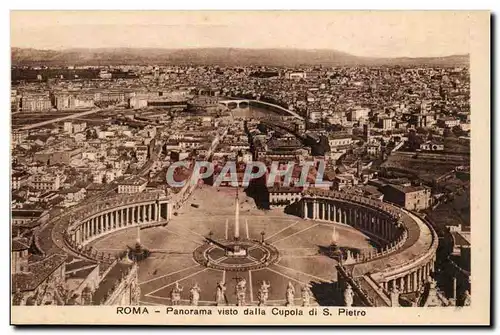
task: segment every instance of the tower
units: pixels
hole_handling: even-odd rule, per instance
[[[369,143],[370,141],[370,126],[368,122],[367,124],[363,125],[363,136],[366,143]]]
[[[359,159],[357,163],[357,171],[356,169],[357,177],[360,178],[361,178],[362,174],[362,168],[363,170],[362,163],[361,159]]]

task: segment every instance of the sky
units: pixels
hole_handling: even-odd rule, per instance
[[[11,47],[59,50],[73,48],[116,48],[120,47],[141,48],[207,48],[212,47],[257,48],[333,49],[359,56],[376,57],[430,57],[469,53],[471,19],[467,12],[391,12],[369,11],[359,12],[337,11],[257,11],[249,12],[193,11],[189,12],[163,11],[11,11]]]

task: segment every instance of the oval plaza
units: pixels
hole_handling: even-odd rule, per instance
[[[361,250],[337,245],[334,237],[322,256],[311,256],[310,261],[315,263],[319,257],[337,260],[330,268],[326,268],[321,276],[333,289],[325,291],[335,297],[333,305],[388,306],[398,305],[397,296],[421,291],[430,280],[430,275],[434,270],[435,257],[438,242],[436,233],[426,221],[414,214],[394,205],[360,196],[311,188],[303,192],[301,199],[295,204],[298,209],[295,215],[282,215],[283,219],[271,218],[268,225],[292,218],[299,219],[302,225],[313,224],[280,239],[259,237],[259,232],[253,228],[253,221],[259,221],[258,217],[247,216],[246,221],[247,236],[215,236],[213,230],[203,235],[205,239],[198,238],[198,244],[189,252],[198,264],[194,270],[204,271],[206,277],[221,273],[226,282],[230,282],[231,274],[249,272],[248,279],[257,278],[259,271],[282,269],[288,248],[283,247],[283,240],[293,235],[303,234],[319,227],[324,228],[322,235],[345,229],[354,230],[364,235],[373,247]],[[135,237],[142,228],[141,234],[166,234],[166,229],[192,231],[193,226],[182,228],[176,218],[172,216],[173,202],[159,192],[149,192],[136,194],[114,196],[79,207],[55,220],[52,233],[58,246],[70,253],[97,262],[111,263],[119,261],[119,254],[101,251],[91,243],[113,235],[127,232]],[[232,262],[228,252],[210,264],[199,260],[205,250],[224,249],[223,243],[238,244],[249,251],[246,259],[237,257]],[[218,279],[213,280],[211,285],[202,288],[207,296],[214,296]],[[274,261],[256,260],[252,251],[262,250]],[[281,305],[286,299],[278,295],[269,300],[269,304]],[[147,287],[152,279],[143,281],[146,287],[140,287],[143,295],[148,295]],[[260,283],[254,279],[253,296],[257,295]],[[355,297],[352,303],[348,298],[343,298],[345,291]],[[241,219],[237,208],[237,217],[233,223],[239,227]],[[225,220],[218,218],[214,226],[223,226]],[[246,304],[257,303],[258,298],[248,298]],[[317,304],[322,304],[312,291],[312,300]],[[273,277],[268,279],[271,287],[284,284],[273,283]],[[178,281],[173,279],[166,286],[178,285]],[[273,235],[286,234],[285,227]],[[163,303],[168,304],[168,294],[164,294]],[[146,245],[153,253],[155,252],[154,246]],[[298,291],[296,304],[301,304]],[[300,270],[304,275],[307,279],[307,270]],[[211,305],[210,300],[206,299],[203,304]],[[190,260],[183,268],[192,266]],[[247,264],[261,264],[251,268]],[[229,228],[226,218],[226,235]],[[169,255],[164,255],[166,260],[168,265]],[[210,258],[217,253],[212,250]],[[221,234],[215,228],[215,235]],[[237,199],[236,208],[240,205]]]

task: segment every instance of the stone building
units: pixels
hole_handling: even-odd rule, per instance
[[[65,291],[64,287],[65,275],[65,263],[66,255],[55,254],[40,260],[36,260],[30,261],[30,257],[34,257],[29,253],[29,247],[25,241],[18,239],[13,239],[11,250],[11,254],[12,266],[11,270],[12,278],[12,305],[63,305],[65,301]]]
[[[51,109],[52,105],[50,97],[48,93],[37,93],[35,94],[24,94],[21,99],[21,106],[22,112],[39,112],[46,111]]]
[[[429,188],[424,186],[406,186],[389,184],[382,188],[382,192],[384,195],[384,200],[391,202],[403,207],[408,210],[422,210],[427,208],[431,206],[431,192]]]
[[[284,207],[300,200],[302,196],[302,188],[296,187],[284,187],[275,186],[268,188],[269,196],[269,203],[271,207]]]
[[[119,194],[128,193],[139,193],[145,190],[147,184],[147,180],[143,178],[134,176],[121,180],[118,184],[118,192]]]

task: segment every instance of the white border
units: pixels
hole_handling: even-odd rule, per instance
[[[254,0],[245,2],[225,1],[214,2],[186,0],[175,3],[171,1],[143,1],[127,2],[123,1],[107,2],[92,0],[88,0],[84,2],[54,1],[35,1],[19,1],[11,3],[11,7],[7,6],[6,2],[2,2],[1,7],[2,28],[1,33],[3,51],[1,55],[5,58],[3,64],[10,64],[10,44],[9,9],[127,9],[131,10],[158,9],[290,9],[405,9],[488,9],[498,13],[500,2],[491,0],[455,1],[446,3],[434,0],[406,1],[368,1],[352,0],[345,2],[336,2],[334,6],[320,0],[296,1],[291,0],[285,1],[275,1],[271,3],[267,0]],[[3,95],[3,111],[0,115],[3,119],[0,126],[4,128],[0,133],[3,145],[1,153],[4,163],[1,167],[5,182],[0,192],[1,200],[8,214],[10,210],[8,206],[10,197],[9,191],[10,185],[9,167],[6,162],[10,161],[10,116],[9,112],[10,100],[9,90],[10,86],[9,78],[11,73],[5,67],[4,78],[1,82]],[[8,316],[10,297],[8,285],[10,269],[6,260],[3,272],[5,276],[2,282],[5,286],[0,290],[2,315]],[[3,237],[5,247],[10,245],[8,233],[8,221],[2,225],[4,230]],[[138,329],[122,330],[122,333],[127,334]],[[274,329],[268,330],[258,329],[259,332],[278,331]],[[500,206],[500,200],[496,200],[494,208]],[[494,33],[496,45],[498,43],[498,35]],[[178,332],[178,329],[168,329],[168,332]],[[50,329],[40,330],[47,333],[54,331]],[[498,97],[494,94],[495,104],[498,104]],[[335,329],[320,330],[326,332],[336,331]],[[497,116],[495,126],[500,124],[499,118]],[[13,327],[8,327],[7,332],[13,332]],[[81,333],[82,329],[72,330],[76,333]],[[499,141],[498,136],[495,142],[498,148]],[[494,86],[499,83],[497,75]],[[420,331],[416,329],[406,331],[415,332]],[[8,325],[8,320],[5,320],[4,325]],[[450,3],[454,7],[449,7]],[[434,331],[444,331],[439,329]]]

